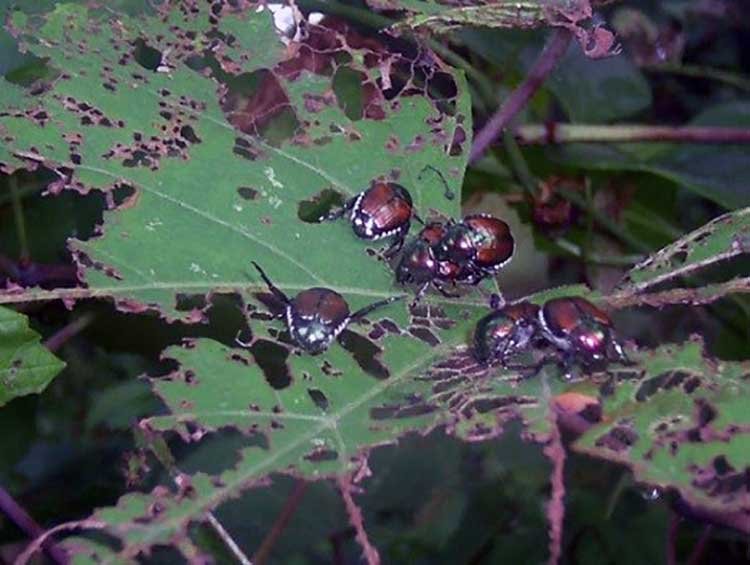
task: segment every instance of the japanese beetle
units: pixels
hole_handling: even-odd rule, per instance
[[[304,290],[291,299],[273,283],[258,264],[253,261],[255,267],[273,295],[285,306],[284,315],[287,327],[294,343],[309,354],[316,355],[326,350],[350,322],[359,320],[374,310],[403,298],[403,296],[396,296],[376,302],[351,313],[345,299],[337,292],[330,289],[317,287]]]
[[[474,273],[471,279],[472,284],[477,284],[482,278],[495,274],[512,259],[515,247],[514,239],[507,223],[490,215],[481,214],[467,216],[460,222],[453,222],[448,225],[445,235],[435,248],[435,255],[438,259],[451,261]]]
[[[342,208],[324,217],[325,221],[338,219],[348,213],[354,233],[361,239],[370,240],[376,240],[393,236],[394,240],[386,255],[396,251],[402,247],[404,239],[409,229],[413,211],[413,201],[407,189],[397,183],[379,180],[373,182],[371,187],[348,200]]]
[[[414,284],[420,286],[415,299],[416,303],[431,283],[444,296],[455,297],[443,288],[441,282],[455,282],[465,275],[460,266],[450,261],[440,261],[435,257],[434,248],[446,234],[445,225],[438,223],[430,223],[425,226],[416,237],[403,250],[396,267],[396,281],[401,284]]]
[[[488,363],[496,360],[505,366],[509,357],[527,348],[538,331],[538,317],[540,309],[537,305],[524,301],[493,311],[478,321],[474,334],[474,352],[477,359],[483,363]]]
[[[540,334],[565,354],[564,364],[569,365],[578,360],[585,368],[600,368],[608,361],[628,361],[622,346],[617,340],[611,320],[607,314],[589,301],[580,297],[566,297],[548,300],[539,311],[538,315]]]

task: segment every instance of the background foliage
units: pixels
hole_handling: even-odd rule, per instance
[[[706,136],[748,131],[748,28],[736,14],[741,2],[726,2],[721,10],[688,2],[620,2],[596,13],[617,33],[625,53],[603,60],[592,58],[586,2],[528,3],[528,14],[496,7],[492,26],[477,27],[474,14],[430,2],[351,4],[300,2],[303,17],[312,9],[331,14],[320,24],[284,35],[277,13],[222,3],[175,3],[169,11],[147,2],[121,0],[115,3],[49,2],[7,3],[0,40],[0,168],[2,303],[20,306],[0,311],[0,421],[15,432],[0,437],[0,483],[45,527],[86,518],[84,535],[64,539],[82,560],[233,558],[217,536],[219,522],[255,562],[356,562],[362,523],[343,502],[354,493],[370,540],[386,562],[487,562],[549,559],[544,540],[549,527],[566,561],[628,563],[701,558],[707,548],[727,561],[743,559],[750,522],[748,374],[747,262],[750,164],[745,144],[667,142],[671,125],[699,125]],[[408,185],[421,216],[438,218],[478,209],[506,218],[514,228],[519,251],[497,281],[508,298],[583,294],[612,310],[635,364],[569,383],[551,366],[534,378],[475,365],[466,349],[473,325],[488,310],[483,292],[466,292],[458,301],[431,294],[417,309],[398,302],[355,325],[322,358],[297,354],[271,313],[276,307],[248,263],[255,259],[290,295],[315,284],[337,289],[354,308],[404,291],[393,284],[392,270],[343,222],[317,223],[320,211],[357,193],[379,176]],[[472,134],[530,71],[547,37],[561,26],[576,37],[550,78],[525,109],[516,128],[469,167]],[[1,558],[12,560],[23,548],[24,532],[0,517]],[[555,537],[561,509],[546,501],[565,495],[564,537]],[[403,17],[418,27],[416,37],[402,24],[399,36],[384,31]],[[558,122],[558,145],[533,136]]]

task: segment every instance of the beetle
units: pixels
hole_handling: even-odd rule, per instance
[[[562,297],[546,301],[538,313],[539,328],[542,336],[564,353],[563,363],[566,367],[577,361],[587,368],[601,368],[609,361],[629,362],[623,348],[617,339],[610,317],[603,311],[589,301],[581,297]]]
[[[307,353],[317,355],[325,351],[351,321],[359,321],[372,311],[404,298],[404,296],[394,296],[371,304],[351,313],[345,299],[336,291],[326,288],[316,287],[304,290],[291,299],[273,283],[260,266],[254,260],[252,263],[275,298],[284,304],[284,317],[293,342]]]
[[[529,302],[523,301],[496,310],[480,319],[476,326],[474,334],[474,352],[477,359],[484,364],[497,360],[505,367],[509,358],[515,354],[526,349],[538,333],[538,317],[540,306]]]
[[[348,214],[354,232],[359,238],[367,240],[377,240],[389,237],[394,237],[393,243],[387,251],[386,255],[393,254],[402,248],[414,211],[412,198],[408,190],[400,184],[388,181],[376,180],[368,189],[356,195],[347,201],[342,208],[325,216],[320,220],[325,221],[334,220]]]
[[[460,222],[451,222],[447,227],[445,235],[435,247],[435,256],[440,260],[449,260],[463,267],[465,271],[473,275],[466,279],[471,284],[477,284],[485,277],[494,275],[512,259],[515,248],[515,243],[510,228],[506,222],[487,214],[476,214],[467,216]]]
[[[470,275],[457,264],[447,260],[443,261],[437,259],[434,252],[434,247],[439,243],[446,233],[446,227],[440,223],[434,222],[426,225],[420,232],[404,249],[395,269],[396,281],[401,284],[415,284],[420,286],[415,298],[415,304],[431,284],[442,294],[448,297],[457,296],[448,292],[441,283],[446,282],[455,282]]]

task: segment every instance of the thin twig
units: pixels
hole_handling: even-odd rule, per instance
[[[551,494],[546,513],[549,520],[549,544],[550,554],[548,564],[553,565],[559,563],[562,554],[563,526],[565,512],[564,499],[565,494],[564,473],[564,468],[566,456],[555,411],[550,409],[551,429],[550,440],[544,450],[545,455],[551,460],[553,467],[551,478]]]
[[[72,321],[50,337],[44,342],[44,346],[51,352],[55,352],[70,339],[82,331],[94,320],[95,316],[92,314],[85,314]]]
[[[521,111],[536,92],[564,55],[572,38],[571,32],[561,28],[555,30],[540,55],[523,82],[509,96],[498,110],[475,137],[470,156],[470,162],[476,161],[502,133],[514,117]]]
[[[295,513],[307,489],[307,482],[299,479],[296,483],[292,492],[287,499],[281,511],[266,537],[262,541],[258,549],[254,554],[253,559],[256,565],[262,565],[269,557],[273,547]]]
[[[363,555],[368,565],[379,565],[381,561],[378,551],[371,543],[364,527],[363,517],[360,509],[352,498],[352,490],[351,477],[347,476],[338,477],[338,485],[343,498],[349,519],[356,532],[356,539],[360,545],[363,551]]]
[[[4,488],[0,486],[0,512],[3,514],[31,539],[36,539],[45,534],[44,530],[33,518]],[[51,541],[49,541],[43,545],[43,548],[51,559],[56,563],[65,565],[69,560],[65,551]]]
[[[238,545],[212,512],[207,512],[206,515],[211,526],[237,560],[237,561],[243,565],[253,565]]]
[[[699,565],[704,552],[713,532],[713,524],[707,524],[704,528],[699,539],[690,556],[686,564],[687,565]]]
[[[670,515],[668,529],[667,528],[666,546],[665,550],[666,554],[666,565],[677,565],[676,548],[677,537],[679,529],[679,526],[681,519],[676,513],[672,512]]]
[[[518,126],[513,132],[518,142],[522,144],[604,143],[662,142],[720,144],[750,144],[750,129],[734,127],[672,126],[659,126],[643,124],[617,125],[565,124],[551,122],[547,124],[532,124]]]
[[[49,537],[61,531],[66,531],[80,529],[102,529],[106,527],[105,523],[99,520],[89,519],[69,522],[61,524],[45,532],[30,543],[21,555],[15,560],[15,565],[25,565],[29,560],[45,543]]]

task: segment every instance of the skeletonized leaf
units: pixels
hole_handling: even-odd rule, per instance
[[[636,479],[655,486],[676,489],[689,504],[705,509],[729,513],[750,511],[750,487],[746,479],[750,464],[750,418],[747,408],[750,391],[750,366],[746,364],[712,360],[704,357],[702,343],[696,340],[679,346],[669,345],[645,354],[642,359],[644,373],[623,373],[602,387],[603,422],[589,430],[576,444],[577,449],[592,455],[627,464],[633,471]],[[750,522],[745,518],[745,529],[750,530]]]
[[[750,248],[750,208],[745,208],[721,216],[703,226],[657,252],[628,272],[620,287],[624,290],[636,290],[689,273],[718,261],[744,253]]]

